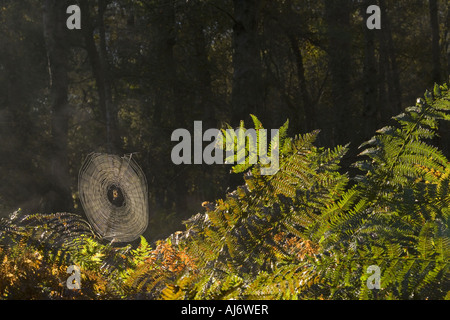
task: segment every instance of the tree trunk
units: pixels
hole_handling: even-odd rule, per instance
[[[330,72],[332,79],[331,89],[335,116],[336,140],[331,142],[334,144],[340,144],[350,142],[353,130],[349,125],[352,121],[352,116],[351,103],[350,99],[352,90],[350,82],[351,78],[351,51],[350,16],[350,0],[325,0],[325,17],[327,25],[328,49]]]
[[[112,153],[121,153],[122,148],[118,124],[117,114],[118,112],[113,101],[111,75],[109,70],[110,68],[108,61],[106,45],[106,39],[104,22],[104,18],[107,2],[103,0],[98,0],[98,6],[97,19],[100,39],[98,48],[94,39],[94,31],[95,27],[89,14],[90,10],[89,4],[87,0],[80,1],[81,11],[84,13],[83,18],[83,32],[86,50],[88,54],[96,84],[99,97],[99,102],[101,113],[101,120],[105,127],[105,139],[107,152]]]
[[[432,78],[433,82],[440,84],[442,79],[441,78],[441,74],[440,51],[440,35],[438,15],[438,5],[437,0],[429,0],[430,23],[431,27],[432,35],[432,61],[433,65],[432,70]]]
[[[296,60],[297,74],[298,81],[299,85],[299,91],[301,99],[303,106],[302,110],[303,115],[299,115],[302,119],[299,118],[300,122],[304,124],[303,130],[307,132],[317,129],[315,126],[317,121],[315,111],[315,107],[312,103],[312,99],[307,87],[306,82],[304,65],[303,60],[303,56],[301,50],[299,46],[299,42],[296,36],[292,32],[287,31],[292,51]]]
[[[215,107],[212,90],[210,68],[209,66],[208,55],[206,47],[206,41],[204,33],[204,29],[202,25],[199,24],[194,26],[194,46],[196,62],[194,66],[199,85],[197,94],[200,96],[200,103],[199,110],[202,110],[204,123],[204,129],[213,128],[217,127]]]
[[[381,48],[382,52],[381,55],[384,55],[386,64],[385,65],[386,70],[387,88],[389,103],[385,106],[388,107],[386,114],[391,116],[400,113],[402,108],[402,95],[400,83],[400,77],[398,68],[397,59],[394,47],[392,33],[392,29],[389,15],[386,9],[385,0],[379,0],[381,12],[382,22],[383,25],[381,31]]]
[[[294,113],[291,120],[290,126],[293,132],[309,132],[317,128],[317,119],[316,110],[317,104],[313,102],[310,91],[308,90],[307,81],[305,75],[304,57],[300,45],[302,39],[307,40],[303,36],[309,32],[307,24],[302,21],[303,17],[297,12],[293,11],[294,5],[292,0],[284,2],[279,9],[273,10],[281,13],[277,16],[273,16],[274,20],[276,21],[286,37],[288,41],[288,46],[292,51],[296,68],[297,78],[297,94],[294,95],[294,101],[287,102],[291,109]],[[285,94],[286,98],[288,98],[289,94]]]
[[[110,66],[108,60],[106,37],[104,18],[105,12],[108,4],[108,0],[98,0],[98,15],[97,15],[99,26],[99,53],[101,68],[104,74],[104,81],[103,85],[105,89],[106,120],[107,140],[107,151],[111,153],[121,153],[122,147],[118,123],[118,112],[116,104],[114,103],[112,91],[112,76],[110,72]]]
[[[180,99],[180,96],[176,94],[177,87],[176,84],[177,79],[174,54],[174,47],[176,43],[175,20],[175,10],[173,2],[170,2],[165,5],[157,7],[154,17],[155,39],[155,44],[156,50],[155,55],[157,66],[156,74],[158,75],[155,83],[156,87],[155,102],[154,106],[153,121],[155,127],[161,126],[161,122],[166,123],[164,119],[175,119],[176,124],[172,123],[173,127],[183,125],[184,121],[183,114],[183,105],[175,103],[175,99]],[[168,117],[163,117],[165,112]]]
[[[65,15],[66,9],[64,1],[54,0],[45,0],[43,6],[44,35],[48,58],[48,67],[50,75],[50,101],[52,114],[51,121],[51,142],[49,158],[49,184],[45,199],[46,203],[43,210],[53,212],[60,212],[69,211],[73,208],[70,185],[70,180],[67,151],[68,143],[68,125],[69,119],[68,90],[68,50],[66,40],[66,24]]]
[[[171,132],[164,128],[175,128],[186,127],[184,103],[185,96],[182,91],[185,90],[179,83],[177,75],[177,62],[174,55],[174,48],[177,43],[176,20],[175,16],[176,12],[175,4],[173,1],[169,1],[163,5],[160,5],[156,2],[148,5],[152,10],[150,15],[151,23],[150,41],[153,42],[154,54],[152,58],[155,66],[153,70],[154,75],[153,80],[152,87],[154,91],[154,100],[150,110],[145,111],[151,118],[152,123],[150,137],[151,141],[170,141]],[[171,170],[167,172],[177,171],[174,164],[169,168],[157,162],[156,166],[152,158],[155,156],[148,152],[145,157],[147,165],[152,169],[151,176],[155,184],[164,187],[156,188],[153,193],[155,208],[155,212],[164,212],[163,208],[167,208],[172,205],[181,212],[186,200],[185,196],[187,188],[185,188],[186,183],[184,179],[177,180],[173,188],[168,188],[166,180],[167,176],[161,175],[161,170]],[[157,146],[161,153],[170,158],[170,144],[162,146]],[[172,195],[176,192],[176,196]]]
[[[238,125],[240,120],[250,121],[250,114],[256,114],[264,124],[269,120],[264,118],[262,69],[258,36],[259,8],[261,4],[261,0],[233,0],[234,8],[234,16],[235,22],[233,28],[233,65],[234,69],[232,91],[232,115],[231,119],[233,125]]]
[[[365,53],[364,62],[363,76],[364,104],[363,114],[364,122],[364,135],[366,136],[371,134],[375,131],[378,124],[377,122],[378,100],[377,94],[378,90],[378,83],[377,79],[378,75],[377,70],[377,66],[375,54],[375,34],[377,31],[365,28],[364,37],[364,55]],[[365,17],[367,7],[371,5],[372,0],[365,0],[362,7],[362,13]]]

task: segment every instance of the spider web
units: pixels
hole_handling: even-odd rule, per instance
[[[79,172],[79,196],[86,215],[93,228],[105,239],[118,242],[127,242],[135,240],[144,232],[148,224],[148,199],[147,184],[145,176],[138,164],[132,158],[132,154],[121,157],[116,155],[97,153],[93,153],[88,156]]]

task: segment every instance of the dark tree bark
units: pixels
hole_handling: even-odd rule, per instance
[[[66,11],[65,1],[53,0],[45,0],[43,6],[44,36],[47,50],[48,60],[48,67],[50,75],[50,100],[52,116],[51,119],[51,141],[49,159],[49,183],[45,198],[46,204],[42,210],[52,212],[60,212],[69,211],[73,208],[70,185],[70,179],[67,152],[68,140],[68,126],[70,113],[68,102],[68,87],[69,83],[67,62],[69,57],[66,39],[66,19],[65,15]]]
[[[29,106],[35,102],[29,102],[28,91],[34,90],[29,87],[29,82],[23,82],[29,75],[15,49],[11,46],[6,46],[2,48],[5,52],[2,56],[3,67],[3,74],[6,78],[4,91],[0,95],[0,138],[0,169],[2,169],[2,183],[0,187],[0,191],[3,204],[8,203],[21,208],[25,212],[37,212],[43,209],[39,205],[45,192],[44,188],[46,184],[49,173],[33,165],[33,161],[39,156],[35,149],[28,147],[34,143],[39,132],[34,118],[29,110]]]
[[[268,122],[264,118],[264,98],[262,76],[262,69],[258,36],[259,8],[260,10],[261,0],[234,0],[234,16],[235,22],[233,28],[233,64],[234,70],[232,92],[232,121],[233,125],[238,125],[240,120],[250,120],[250,114],[256,114],[264,124]]]
[[[351,140],[352,130],[348,124],[352,122],[351,104],[350,100],[352,90],[350,82],[351,80],[351,51],[350,14],[351,4],[351,0],[325,0],[325,17],[327,25],[328,49],[330,72],[332,79],[331,89],[335,115],[336,140],[332,144],[345,143]]]
[[[110,70],[110,66],[107,51],[106,34],[104,21],[106,9],[108,4],[108,0],[98,0],[98,12],[97,17],[99,25],[99,53],[101,69],[104,74],[104,80],[103,84],[105,93],[105,104],[107,139],[107,148],[108,152],[115,153],[121,152],[122,148],[120,135],[118,121],[118,113],[117,106],[114,102],[112,91],[112,76]]]
[[[294,4],[292,0],[288,0],[269,9],[265,8],[264,14],[269,15],[277,24],[286,38],[288,47],[291,49],[293,56],[293,62],[296,68],[297,80],[296,92],[291,98],[287,92],[283,94],[286,102],[293,113],[290,119],[290,127],[293,132],[308,132],[317,129],[317,120],[316,109],[317,103],[313,102],[313,99],[309,90],[305,74],[304,57],[301,48],[301,44],[302,40],[309,41],[305,35],[309,34],[309,29],[308,25],[305,21],[305,17],[293,10]]]
[[[299,46],[299,41],[297,37],[293,34],[288,31],[288,36],[295,59],[297,70],[297,74],[299,86],[299,91],[303,106],[302,110],[303,116],[304,129],[304,130],[309,131],[314,130],[317,122],[315,111],[315,105],[313,105],[311,96],[308,90],[306,82],[304,65],[303,60],[303,56],[301,50]]]
[[[99,99],[99,104],[101,112],[101,120],[105,126],[105,140],[107,153],[120,153],[122,149],[117,116],[118,111],[113,101],[112,86],[111,78],[106,46],[106,38],[104,20],[104,16],[107,4],[106,0],[98,0],[97,20],[100,39],[98,47],[95,42],[94,37],[94,31],[95,27],[93,24],[92,18],[89,14],[90,10],[89,4],[87,0],[81,0],[80,7],[83,14],[83,33],[85,41],[85,47],[88,54],[92,70],[96,83]]]
[[[200,104],[199,109],[202,110],[204,122],[204,129],[217,127],[215,107],[212,90],[210,68],[208,60],[208,55],[206,47],[206,41],[204,33],[204,27],[200,24],[196,24],[193,29],[194,35],[195,72],[197,77],[198,85],[198,94],[200,97]]]
[[[379,0],[383,26],[380,33],[381,37],[380,54],[384,59],[383,64],[385,71],[388,99],[388,103],[385,105],[387,109],[383,111],[386,115],[391,116],[400,113],[402,108],[402,93],[400,83],[400,78],[396,54],[394,47],[390,17],[386,9],[386,5],[384,0]]]
[[[186,98],[185,89],[177,75],[177,61],[175,57],[175,47],[177,43],[177,31],[175,2],[169,1],[162,5],[157,2],[152,2],[148,4],[151,29],[149,36],[153,49],[152,60],[154,64],[152,74],[153,102],[151,106],[144,106],[144,114],[148,115],[151,120],[150,139],[154,141],[170,141],[171,131],[165,128],[178,128],[187,126],[185,115],[187,112],[185,104]],[[177,212],[186,212],[186,182],[181,177],[173,187],[166,187],[156,188],[152,195],[154,199],[154,210],[158,212],[169,205],[175,207]],[[154,155],[149,149],[145,156],[145,160],[148,166],[152,168],[152,179],[156,185],[167,186],[167,180],[160,172],[166,170],[176,172],[176,166],[168,167],[153,159]],[[163,146],[161,152],[170,159],[170,144]]]
[[[364,38],[364,60],[363,79],[364,101],[364,107],[363,111],[365,134],[372,134],[376,129],[377,124],[378,102],[378,98],[377,94],[378,90],[378,78],[377,65],[375,53],[375,35],[380,31],[371,30],[365,27]],[[367,7],[371,5],[372,0],[364,0],[362,7],[363,16],[365,16]]]
[[[432,78],[433,82],[437,83],[441,83],[441,73],[440,50],[440,35],[438,15],[438,4],[437,0],[429,0],[429,4],[430,22],[432,34],[432,65],[433,63],[432,72]]]
[[[176,91],[179,90],[177,83],[176,64],[174,56],[174,49],[176,42],[175,17],[175,8],[173,2],[170,2],[165,5],[158,6],[154,15],[155,44],[156,50],[155,55],[157,67],[156,91],[153,118],[153,122],[156,127],[161,125],[165,118],[175,119],[176,124],[171,125],[183,125],[184,120],[183,113],[183,105],[174,101],[180,98],[180,94]],[[163,117],[165,112],[168,117]]]

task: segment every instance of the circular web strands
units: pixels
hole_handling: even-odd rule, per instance
[[[148,196],[146,179],[141,169],[130,155],[120,157],[116,155],[93,153],[88,156],[80,170],[79,177],[79,189],[80,199],[88,219],[96,231],[106,239],[118,242],[127,242],[135,240],[144,232],[148,224]]]

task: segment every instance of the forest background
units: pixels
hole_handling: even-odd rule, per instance
[[[318,1],[300,0],[205,0],[117,1],[1,0],[0,8],[0,216],[5,216],[19,208],[28,213],[74,212],[83,214],[77,194],[78,169],[90,152],[132,153],[143,169],[148,181],[150,201],[150,223],[145,236],[150,241],[163,238],[182,227],[181,221],[202,210],[201,202],[217,200],[243,182],[242,176],[230,175],[228,166],[186,165],[176,166],[171,161],[170,153],[175,144],[170,138],[176,128],[192,129],[195,120],[203,120],[203,128],[221,128],[227,123],[236,128],[241,119],[250,124],[250,114],[256,114],[266,128],[279,128],[288,118],[290,135],[302,134],[320,128],[317,144],[324,147],[352,143],[343,163],[354,163],[357,147],[423,94],[424,89],[447,80],[450,73],[450,2],[443,0],[322,0]],[[68,30],[66,7],[75,3],[82,9],[81,30]],[[381,7],[382,29],[370,30],[366,27],[367,7],[375,4]],[[435,144],[448,156],[450,140],[436,139]],[[439,128],[441,137],[448,136],[449,128],[445,124]]]

